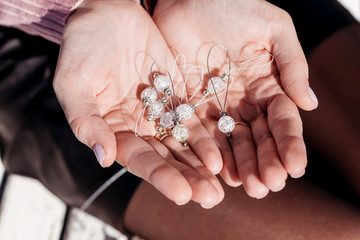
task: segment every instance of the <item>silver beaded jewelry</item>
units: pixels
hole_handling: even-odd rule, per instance
[[[178,101],[175,95],[175,89],[173,81],[169,72],[166,67],[161,64],[166,70],[168,74],[168,78],[163,75],[160,75],[156,73],[153,75],[151,75],[151,79],[154,85],[156,93],[160,96],[160,92],[167,96],[171,105],[171,110],[167,105],[167,101],[163,101],[162,104],[170,111],[166,112],[162,112],[160,117],[160,121],[156,131],[161,132],[171,131],[172,135],[177,141],[181,142],[184,147],[188,146],[188,142],[186,141],[189,135],[189,132],[186,126],[182,124],[180,124],[181,118],[186,117],[182,112],[176,111],[178,108],[176,103]],[[154,62],[150,68],[150,75],[153,71],[153,66],[158,62]],[[181,110],[184,107],[180,107]]]
[[[218,127],[220,131],[224,133],[229,137],[231,137],[231,133],[235,127],[235,122],[233,118],[227,115],[226,110],[226,106],[229,88],[229,81],[231,69],[231,61],[229,53],[226,48],[218,44],[214,44],[210,49],[207,56],[207,68],[210,80],[206,89],[204,93],[205,96],[209,94],[214,93],[220,108],[220,113],[221,117],[218,122]],[[220,77],[212,77],[209,64],[209,60],[211,52],[215,46],[219,46],[225,50],[229,63],[229,71],[225,74]],[[225,95],[225,99],[222,105],[219,98],[218,92],[224,89],[226,87]]]

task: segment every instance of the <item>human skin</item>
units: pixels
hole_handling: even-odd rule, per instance
[[[194,152],[205,151],[199,158],[188,148],[183,148],[180,143],[174,141],[162,144],[153,138],[156,132],[154,122],[144,121],[141,131],[144,137],[135,137],[134,133],[136,121],[144,106],[139,97],[141,90],[150,85],[149,74],[151,64],[156,60],[166,65],[172,65],[174,61],[165,41],[150,17],[140,5],[132,1],[105,0],[107,1],[84,1],[72,15],[69,19],[64,31],[58,63],[53,85],[58,99],[64,111],[68,121],[74,133],[79,140],[91,148],[96,144],[102,146],[105,154],[97,154],[102,166],[110,166],[115,160],[132,173],[149,182],[167,197],[178,204],[184,204],[191,200],[206,206],[212,206],[219,203],[222,199],[224,194],[221,185],[214,175],[222,169],[221,155],[213,139],[195,116],[189,125],[190,131],[195,131],[199,134],[187,140],[192,145],[202,147],[197,142],[201,140],[211,150],[192,148]],[[202,162],[213,165],[212,172],[206,168]]]
[[[286,12],[263,0],[242,1],[218,0],[209,1],[201,0],[194,1],[186,0],[159,0],[155,9],[153,18],[174,54],[182,53],[191,64],[199,65],[206,69],[206,60],[209,49],[213,43],[218,43],[224,46],[230,54],[233,66],[243,61],[265,54],[272,53],[276,61],[270,66],[250,70],[233,72],[234,82],[229,92],[227,109],[228,115],[234,117],[235,121],[244,121],[250,124],[250,128],[239,125],[235,129],[229,141],[216,127],[220,110],[216,103],[205,104],[197,109],[196,113],[209,132],[216,140],[224,161],[224,166],[221,175],[227,184],[234,186],[242,184],[249,195],[256,198],[263,198],[270,190],[277,191],[283,189],[288,174],[296,178],[304,174],[307,161],[305,146],[302,135],[302,123],[296,105],[306,110],[311,110],[317,107],[317,100],[309,86],[308,79],[308,69],[305,57],[298,41],[294,27],[290,17]],[[219,75],[227,71],[227,66],[222,67],[225,51],[212,52],[212,66],[219,68]],[[187,86],[189,93],[193,92],[199,77],[189,78]],[[250,66],[265,64],[254,62]]]
[[[222,176],[229,185],[237,185],[242,181],[249,195],[258,198],[265,197],[269,188],[274,191],[278,191],[285,185],[286,173],[278,159],[269,158],[260,167],[269,175],[275,175],[275,184],[262,183],[256,170],[255,158],[250,159],[248,167],[238,167],[234,161],[223,154],[224,162],[217,146],[224,152],[218,136],[211,137],[208,131],[210,126],[203,126],[196,116],[186,123],[192,133],[188,140],[192,151],[182,148],[173,138],[168,138],[161,144],[154,140],[155,128],[153,123],[145,123],[142,128],[143,138],[133,136],[136,120],[144,107],[138,97],[139,87],[144,83],[149,84],[149,68],[154,59],[171,66],[174,60],[160,32],[151,19],[140,6],[130,1],[92,1],[88,0],[83,2],[70,18],[64,31],[58,65],[54,80],[54,89],[75,135],[82,142],[91,148],[101,146],[96,153],[101,164],[106,167],[112,164],[115,159],[132,173],[148,181],[167,197],[180,205],[192,200],[206,207],[211,207],[221,202],[224,196],[223,189],[214,175],[223,169]],[[274,111],[263,108],[270,100],[265,103],[257,101],[257,89],[247,89],[255,95],[254,110],[249,113],[259,115],[259,127],[258,135],[265,143],[273,141],[267,128],[262,129],[265,114],[280,114],[289,110],[295,116],[284,123],[298,125],[300,121],[296,108],[281,90],[274,75],[268,82],[276,85],[272,94],[282,95],[280,103],[270,104]],[[293,137],[301,142],[296,154],[301,158],[298,164],[287,164],[295,170],[289,172],[295,177],[302,175],[306,164],[305,149],[298,130]],[[251,155],[254,151],[249,132],[243,134],[238,132],[239,127],[234,133],[233,148],[243,148],[245,143],[249,147]],[[264,154],[278,155],[273,143],[260,145]],[[240,181],[237,172],[241,168],[244,174],[255,181],[248,183],[244,177]],[[304,108],[316,107],[316,103],[307,100],[303,101]],[[252,124],[251,129],[255,126],[252,121],[247,121]],[[240,157],[247,155],[246,150]],[[188,57],[188,52],[184,50],[184,54]],[[248,140],[243,141],[242,135]],[[264,132],[266,137],[260,137]],[[229,94],[236,95],[237,91]],[[244,127],[242,131],[249,131]]]
[[[329,193],[303,179],[295,180],[289,179],[285,189],[275,194],[271,193],[265,198],[261,200],[249,199],[241,188],[230,188],[224,185],[225,195],[223,202],[210,210],[204,210],[193,204],[189,204],[183,207],[176,206],[162,196],[146,183],[140,185],[128,207],[125,219],[125,225],[127,229],[147,239],[264,239],[273,240],[292,239],[347,240],[360,238],[360,218],[359,203],[355,206],[339,198],[333,193]],[[347,181],[359,198],[360,194],[359,173],[359,146],[360,140],[357,122],[360,116],[360,112],[353,106],[360,101],[358,93],[359,83],[356,79],[359,74],[360,57],[356,54],[359,50],[360,27],[357,23],[343,29],[327,39],[311,52],[308,58],[311,72],[311,82],[322,103],[316,111],[312,113],[303,112],[305,135],[312,146],[323,159],[320,164],[327,164],[321,168],[321,173],[314,173],[323,181],[331,183],[338,181],[328,169],[327,165],[333,165],[343,178]],[[332,185],[328,187],[331,191],[340,190],[346,186],[340,185],[336,186]],[[313,158],[313,163],[320,160]],[[339,44],[344,48],[338,49]],[[354,198],[356,204],[360,202]]]

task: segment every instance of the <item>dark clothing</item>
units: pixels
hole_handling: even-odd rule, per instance
[[[59,46],[38,37],[34,37],[12,29],[0,28],[0,126],[1,156],[7,171],[36,178],[40,180],[44,185],[69,205],[78,207],[104,182],[122,167],[116,164],[106,169],[100,167],[92,150],[78,141],[73,134],[53,91],[52,82],[59,50]],[[117,223],[117,227],[121,226],[120,222],[128,202],[140,180],[128,172],[106,190],[90,207],[89,212],[112,224]]]

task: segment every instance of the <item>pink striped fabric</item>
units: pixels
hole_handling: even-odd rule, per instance
[[[79,5],[82,0],[0,0],[0,25],[14,27],[33,35],[38,35],[56,43],[60,43],[61,41],[62,33],[68,17],[71,12]],[[140,0],[134,0],[138,2]]]

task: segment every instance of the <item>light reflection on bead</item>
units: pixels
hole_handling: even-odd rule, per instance
[[[163,93],[167,93],[165,92],[170,89],[171,85],[170,79],[166,76],[162,75],[156,75],[154,81],[154,85],[157,90]]]
[[[165,112],[160,118],[160,126],[164,128],[165,129],[172,129],[170,128],[174,127],[174,113],[169,112]]]
[[[186,120],[192,117],[192,116],[194,112],[194,107],[193,107],[189,104],[182,104],[176,108],[177,120],[181,121],[182,120]]]
[[[172,134],[175,139],[180,142],[184,142],[188,137],[189,136],[189,132],[186,126],[182,124],[179,124],[175,126],[172,131]]]
[[[141,100],[145,103],[150,103],[157,100],[157,93],[155,89],[151,87],[148,87],[144,89],[141,93]]]
[[[221,132],[225,133],[229,133],[233,131],[235,127],[235,122],[233,118],[229,116],[223,116],[219,119],[218,123],[218,127]]]
[[[163,104],[159,101],[153,101],[155,102],[151,102],[148,108],[148,116],[151,117],[152,120],[159,118],[165,111],[165,108]]]
[[[225,88],[226,84],[226,80],[220,77],[214,77],[209,80],[206,90],[206,94],[213,94],[215,93],[214,89],[215,87],[216,93],[220,94],[219,93]]]

